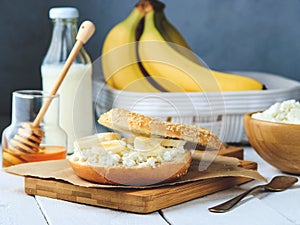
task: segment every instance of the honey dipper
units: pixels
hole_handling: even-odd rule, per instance
[[[17,133],[9,142],[8,147],[8,151],[15,154],[34,153],[39,151],[39,146],[42,140],[43,136],[43,131],[39,127],[42,120],[44,116],[50,105],[52,98],[47,98],[43,104],[37,116],[32,124],[26,123],[22,124],[22,127],[19,128]],[[93,23],[89,21],[86,21],[81,24],[78,33],[76,37],[76,41],[65,63],[62,70],[59,75],[49,95],[54,96],[57,92],[67,73],[72,64],[79,52],[81,48],[89,39],[93,34],[95,30],[95,27]]]

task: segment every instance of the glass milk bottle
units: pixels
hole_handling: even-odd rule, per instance
[[[85,136],[90,135],[94,132],[93,127],[94,123],[93,116],[92,91],[92,66],[90,58],[83,47],[70,68],[65,78],[58,91],[60,98],[60,125],[66,132],[68,137],[67,151],[70,155],[73,151],[73,143],[75,139]],[[51,43],[43,61],[41,66],[41,70],[43,90],[50,91],[52,88],[76,40],[75,40],[77,33],[77,19],[79,15],[77,8],[67,7],[58,7],[50,9],[49,16],[53,23],[53,30]]]

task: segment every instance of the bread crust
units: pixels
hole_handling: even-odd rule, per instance
[[[190,142],[196,143],[206,148],[215,149],[220,150],[218,149],[223,148],[223,144],[220,140],[214,133],[207,129],[200,127],[196,125],[189,125],[185,124],[173,123],[162,121],[143,115],[126,110],[118,108],[114,108],[109,111],[101,115],[98,120],[98,123],[107,127],[111,129],[126,132],[132,133],[132,134],[150,137],[151,135],[155,135],[164,137],[181,139]]]
[[[84,162],[76,161],[69,157],[69,162],[74,172],[80,177],[86,180],[98,183],[108,184],[129,185],[148,185],[160,183],[173,181],[186,174],[190,166],[192,160],[191,151],[186,151],[182,158],[175,161],[169,162],[164,162],[154,168],[150,166],[142,167],[136,167],[114,166],[97,166]]]

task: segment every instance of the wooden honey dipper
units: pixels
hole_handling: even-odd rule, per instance
[[[54,95],[56,94],[68,71],[79,52],[82,47],[89,39],[93,34],[95,30],[95,27],[93,23],[89,21],[86,21],[81,24],[78,33],[76,37],[76,41],[65,63],[62,70],[59,75],[57,80],[49,94],[51,97],[46,99],[38,113],[37,116],[32,124],[26,123],[22,124],[22,126],[11,140],[9,140],[8,149],[9,152],[17,154],[31,153],[35,153],[39,151],[39,147],[43,137],[43,131],[39,127],[42,120],[49,107]]]

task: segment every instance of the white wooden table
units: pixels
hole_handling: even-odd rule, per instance
[[[94,225],[98,224],[113,225],[145,225],[149,224],[154,225],[189,225],[193,224],[214,225],[241,225],[239,224],[250,225],[300,225],[300,182],[296,183],[293,187],[283,192],[269,193],[261,193],[251,196],[246,199],[237,207],[227,213],[219,214],[209,212],[207,208],[220,203],[236,195],[258,183],[257,181],[252,181],[240,186],[223,191],[181,204],[153,213],[144,215],[142,214],[129,213],[97,207],[90,206],[38,196],[30,196],[24,193],[24,178],[0,171],[0,225],[68,225]],[[247,147],[245,150],[245,159],[257,162],[259,167],[259,172],[269,179],[276,175],[281,174],[281,172],[267,164],[256,154],[252,148]]]

